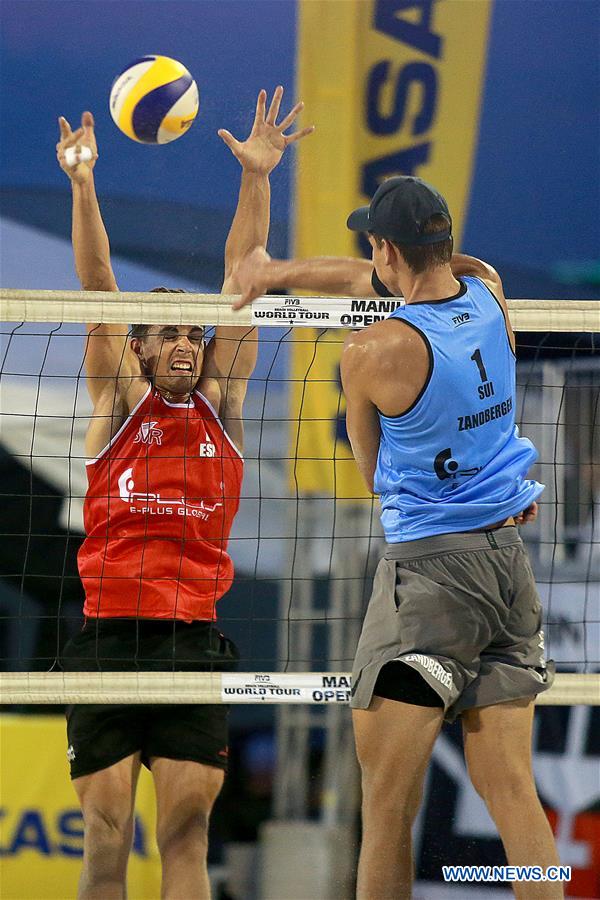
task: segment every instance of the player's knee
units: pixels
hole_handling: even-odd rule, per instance
[[[208,828],[209,818],[208,811],[200,805],[186,803],[167,816],[160,817],[157,823],[157,842],[160,853],[164,855],[176,849],[182,849],[192,846],[195,852],[205,852],[208,844]]]
[[[133,821],[130,810],[121,810],[117,808],[104,808],[96,806],[91,806],[84,809],[84,824],[86,837],[90,846],[121,846],[130,841],[132,835]]]
[[[471,770],[470,775],[473,786],[477,792],[491,809],[505,807],[520,806],[525,801],[536,795],[536,789],[532,774],[523,768],[512,771],[503,771],[499,776],[498,769],[486,769],[478,771]]]
[[[415,774],[414,779],[398,778],[397,767],[395,772],[381,766],[370,769],[362,768],[362,775],[363,815],[372,815],[382,821],[402,821],[407,820],[412,823],[418,810],[422,797],[422,779]]]
[[[362,806],[362,816],[363,824],[371,830],[402,834],[412,827],[419,808],[419,798],[414,794],[407,793],[400,796],[380,795],[371,795],[364,792]]]
[[[123,811],[116,809],[106,809],[94,806],[84,811],[83,817],[86,833],[91,837],[96,837],[106,843],[118,843],[128,838],[131,833],[133,823],[130,811]]]

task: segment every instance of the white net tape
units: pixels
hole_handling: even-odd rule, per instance
[[[144,672],[112,673],[107,672],[73,673],[52,672],[48,673],[0,673],[0,695],[2,704],[126,703],[173,704],[210,703],[270,703],[348,704],[350,699],[351,678],[349,673],[228,673]],[[568,705],[575,704],[600,705],[600,674],[564,674],[558,673],[551,689],[536,698],[539,705]]]
[[[388,315],[402,300],[274,296],[262,298],[242,310],[235,312],[230,308],[235,296],[191,293],[175,295],[135,292],[32,291],[0,289],[0,320],[8,322],[52,322],[75,323],[90,321],[110,323],[132,322],[186,324],[285,326],[285,325],[334,328],[360,328]],[[508,300],[514,331],[587,332],[600,332],[600,301],[564,301]],[[89,320],[92,310],[95,317]]]

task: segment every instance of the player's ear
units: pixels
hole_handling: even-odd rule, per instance
[[[140,339],[135,337],[130,340],[130,347],[137,357],[141,360],[143,359],[142,350],[142,343]]]
[[[396,267],[401,256],[399,249],[394,244],[394,243],[386,239],[383,239],[382,248],[384,256],[384,261],[386,266]]]

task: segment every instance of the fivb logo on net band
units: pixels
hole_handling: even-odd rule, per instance
[[[119,495],[121,500],[129,505],[129,513],[140,513],[151,515],[170,515],[189,516],[207,521],[215,510],[223,505],[221,502],[209,503],[203,500],[196,504],[189,502],[183,495],[179,498],[163,498],[160,493],[148,492],[136,492],[133,474],[133,467],[128,467],[121,475],[118,480]]]

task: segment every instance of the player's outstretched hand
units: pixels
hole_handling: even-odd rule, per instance
[[[233,303],[232,308],[237,311],[257,298],[264,295],[270,288],[268,273],[271,263],[271,258],[263,247],[257,246],[234,267],[233,276],[241,295],[239,299]]]
[[[314,131],[314,126],[306,127],[290,135],[284,135],[284,131],[291,127],[304,105],[302,102],[297,103],[278,125],[277,121],[284,89],[279,85],[275,91],[267,113],[266,108],[267,95],[265,90],[261,90],[258,96],[255,117],[251,133],[245,141],[238,141],[227,129],[221,129],[217,132],[245,170],[253,173],[267,175],[277,166],[286,148]]]
[[[60,139],[56,146],[57,158],[60,166],[67,175],[73,182],[81,184],[87,181],[98,157],[94,128],[94,119],[91,112],[87,111],[82,114],[81,126],[73,133],[69,123],[63,116],[59,117]],[[82,158],[90,156],[83,148],[89,149],[92,158]]]
[[[534,521],[537,517],[538,513],[538,504],[534,501],[531,505],[521,512],[519,515],[515,516],[515,520],[518,525],[522,525],[527,524]]]

